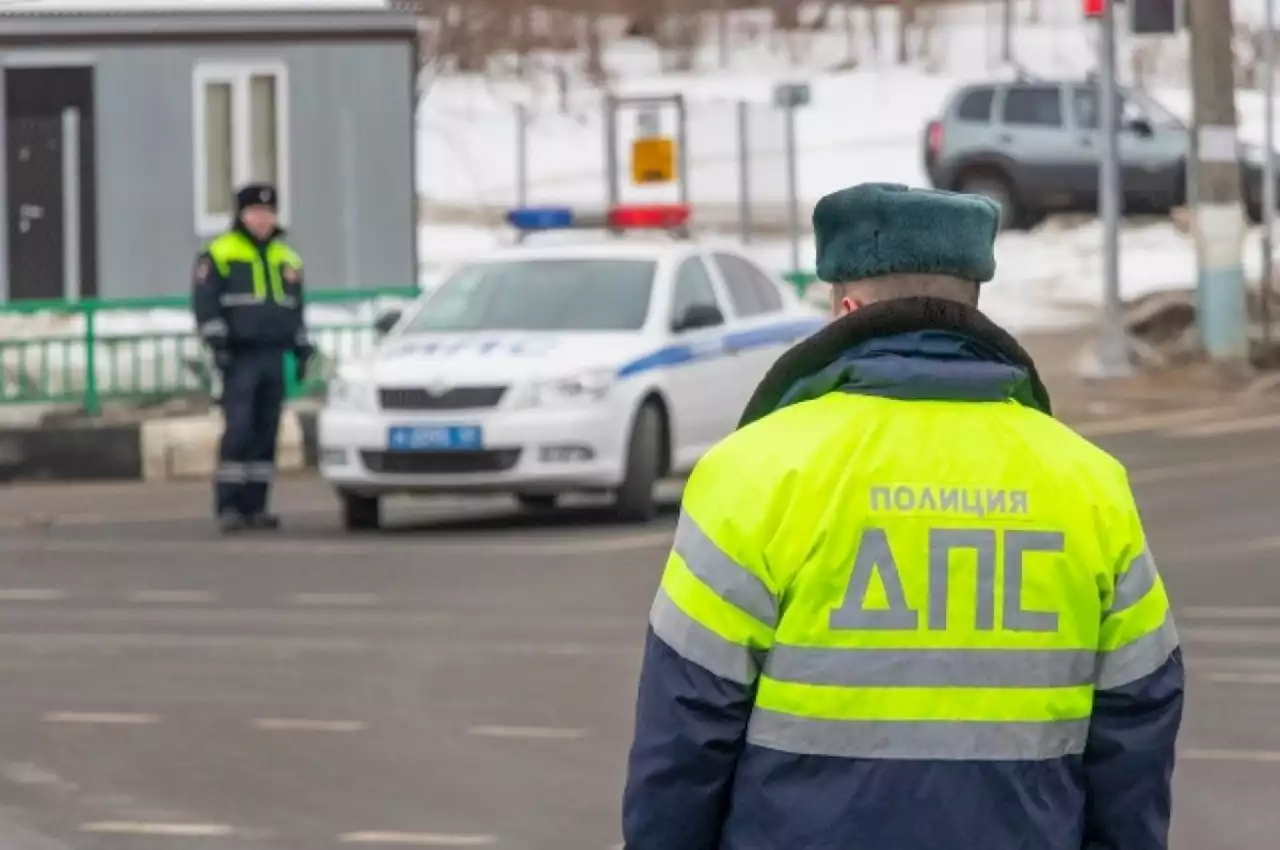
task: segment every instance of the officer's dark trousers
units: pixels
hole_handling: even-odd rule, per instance
[[[285,393],[284,351],[268,350],[237,350],[223,376],[222,406],[225,419],[215,483],[215,509],[218,514],[236,513],[248,516],[265,512],[269,485],[274,476],[277,438]]]

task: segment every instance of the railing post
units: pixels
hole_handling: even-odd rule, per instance
[[[83,404],[85,415],[96,416],[101,413],[101,402],[96,371],[96,320],[97,306],[96,299],[89,299],[82,303],[84,314],[85,378]]]

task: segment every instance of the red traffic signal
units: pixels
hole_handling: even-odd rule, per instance
[[[1085,18],[1099,18],[1104,15],[1105,5],[1108,0],[1083,0],[1083,10]]]

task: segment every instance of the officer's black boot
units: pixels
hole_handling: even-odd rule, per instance
[[[228,510],[219,514],[217,519],[218,527],[221,533],[226,534],[235,533],[246,529],[249,525],[249,520],[237,511],[232,511]]]
[[[251,515],[246,519],[247,524],[252,528],[262,530],[278,530],[281,526],[281,519],[276,515],[264,512]]]

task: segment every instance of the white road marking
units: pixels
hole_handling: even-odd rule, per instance
[[[157,590],[143,590],[131,593],[127,597],[128,601],[136,603],[153,604],[202,604],[216,601],[217,595],[209,591],[195,590]]]
[[[1191,424],[1238,414],[1240,408],[1232,406],[1211,407],[1163,413],[1145,414],[1116,419],[1105,419],[1084,423],[1075,427],[1076,432],[1087,437],[1091,437],[1126,434]]]
[[[1280,751],[1249,750],[1189,749],[1180,751],[1177,755],[1178,760],[1209,761],[1249,762],[1262,763],[1280,763]]]
[[[89,822],[80,826],[80,831],[92,833],[128,834],[175,837],[219,837],[232,835],[235,831],[233,827],[223,824],[172,823],[114,821]]]
[[[378,594],[364,593],[298,593],[290,596],[288,600],[290,604],[306,606],[373,606],[381,603],[381,598]]]
[[[257,637],[241,635],[198,635],[143,633],[74,633],[0,634],[0,646],[29,649],[37,651],[58,649],[77,650],[143,649],[232,650],[277,654],[309,652],[333,652],[356,653],[370,650],[376,647],[372,642],[358,639],[332,638]]]
[[[1178,610],[1178,615],[1187,619],[1270,620],[1275,619],[1280,620],[1280,607],[1255,607],[1243,606],[1237,607],[1215,606],[1190,606]]]
[[[9,588],[0,590],[0,602],[21,602],[52,601],[67,598],[67,593],[63,590],[48,588]]]
[[[1280,658],[1246,657],[1237,656],[1221,657],[1208,656],[1204,657],[1194,654],[1187,656],[1189,667],[1194,670],[1209,668],[1228,670],[1280,670]]]
[[[308,731],[331,732],[350,732],[361,731],[367,729],[367,724],[359,721],[335,720],[324,720],[301,718],[257,718],[251,722],[255,728],[272,731]]]
[[[42,721],[48,723],[75,724],[132,725],[148,725],[158,723],[160,719],[159,715],[143,713],[78,712],[66,711],[45,712],[41,717]]]
[[[1280,685],[1280,672],[1274,673],[1211,672],[1198,674],[1199,677],[1211,682],[1227,684],[1273,685]]]
[[[363,831],[344,834],[339,839],[342,843],[464,847],[487,846],[497,843],[497,836],[476,834],[474,835],[377,831]]]
[[[1211,627],[1191,627],[1179,632],[1182,638],[1191,642],[1197,642],[1221,644],[1280,644],[1280,629],[1215,628]]]
[[[1167,431],[1168,435],[1184,438],[1203,438],[1280,428],[1280,415],[1271,415],[1236,418],[1174,428]]]
[[[531,550],[539,555],[579,555],[664,548],[670,546],[674,537],[674,529],[667,530],[574,541],[564,541],[523,547],[526,551]]]
[[[483,737],[506,738],[542,739],[580,739],[586,736],[586,730],[571,728],[481,725],[471,727],[468,731],[468,735]]]
[[[1130,473],[1129,480],[1137,485],[1189,478],[1196,478],[1208,475],[1258,469],[1271,466],[1280,465],[1280,456],[1272,457],[1268,456],[1230,459],[1215,461],[1206,461],[1135,470]]]

